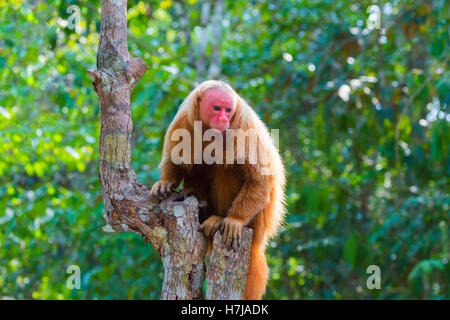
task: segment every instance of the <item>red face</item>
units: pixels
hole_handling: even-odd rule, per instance
[[[203,96],[200,103],[199,107],[200,117],[203,122],[208,124],[210,128],[216,129],[222,132],[229,128],[230,124],[231,117],[234,113],[235,109],[232,96],[225,89],[217,88],[213,88],[206,91]]]

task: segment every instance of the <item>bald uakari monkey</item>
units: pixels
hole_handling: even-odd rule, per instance
[[[280,156],[266,127],[252,108],[225,82],[210,80],[202,83],[191,92],[181,105],[165,136],[162,161],[160,165],[161,179],[152,186],[151,195],[164,198],[183,181],[183,190],[193,191],[200,200],[207,204],[201,211],[200,218],[201,228],[207,238],[212,239],[216,231],[220,230],[226,245],[236,250],[243,227],[247,226],[254,230],[244,299],[261,299],[265,292],[268,275],[268,268],[264,252],[269,238],[274,236],[284,217],[284,201],[285,171]],[[202,157],[206,144],[202,140],[201,147],[196,149],[192,140],[192,147],[182,151],[182,161],[173,161],[173,152],[178,140],[174,135],[177,129],[182,129],[194,135],[194,130],[201,130],[200,135],[209,129],[213,129],[229,141],[224,148],[225,160],[207,164]],[[255,150],[250,152],[251,147],[240,149],[243,153],[239,153],[236,145],[239,138],[232,131],[245,132],[252,131],[259,157],[256,162],[251,160]],[[191,150],[195,151],[190,154],[183,154]],[[232,133],[232,139],[228,140]]]

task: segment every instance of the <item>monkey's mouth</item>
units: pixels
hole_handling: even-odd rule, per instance
[[[230,125],[228,124],[224,124],[226,125],[215,125],[210,127],[213,129],[215,129],[221,132],[223,132],[230,128]]]

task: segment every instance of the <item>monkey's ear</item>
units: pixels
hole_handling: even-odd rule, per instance
[[[196,90],[195,97],[195,103],[197,104],[196,107],[198,107],[202,99],[202,97],[200,93],[200,90]]]
[[[236,95],[236,108],[230,122],[230,126],[231,128],[240,129],[245,129],[245,121],[248,112],[246,103],[238,94],[234,94]]]
[[[198,87],[197,90],[196,90],[192,105],[192,110],[194,117],[195,120],[199,120],[199,116],[198,115],[199,113],[200,103],[202,99],[201,91]]]

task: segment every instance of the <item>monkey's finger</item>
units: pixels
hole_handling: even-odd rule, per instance
[[[227,236],[226,244],[229,248],[230,247],[233,240],[233,235],[234,229],[233,231],[234,227],[233,226],[229,226]]]
[[[212,224],[208,224],[205,229],[206,229],[206,232],[205,233],[207,237],[212,237],[213,233],[213,230],[214,228]]]
[[[207,225],[206,221],[202,223],[199,228],[199,231],[202,231],[204,234],[206,231]]]
[[[162,184],[160,189],[161,195],[165,196],[166,194],[166,184]]]
[[[153,185],[150,191],[150,195],[155,196],[156,196],[157,190],[157,184]]]
[[[219,219],[220,220],[217,220],[214,226],[215,232],[219,230],[223,224],[223,220]]]
[[[238,251],[238,246],[239,248],[238,242],[238,238],[235,238],[232,243],[232,248],[235,253]]]
[[[205,221],[204,226],[205,224],[204,230],[204,234],[209,238],[213,236],[214,234],[214,222],[211,222],[211,220],[207,221]]]
[[[158,185],[158,194],[160,197],[164,196],[164,185],[161,181]]]
[[[213,232],[213,226],[210,224],[208,224],[205,228],[205,229],[204,233],[206,237],[210,238],[212,236]]]
[[[155,189],[155,195],[160,198],[161,197],[160,188],[160,184],[158,181],[157,183],[154,187]]]
[[[232,250],[231,243],[230,245],[226,245],[226,249],[229,251]]]
[[[225,241],[225,246],[229,249],[231,248],[232,238],[231,236],[227,236],[226,240]]]
[[[227,250],[233,250],[233,252],[237,252],[238,247],[237,245],[236,238],[231,237],[231,239],[229,245],[227,245]]]
[[[237,233],[237,226],[235,225],[233,225],[231,232],[231,237],[233,241],[236,237]]]
[[[241,230],[240,226],[236,226],[235,231],[235,233],[233,235],[234,240],[233,243],[234,247],[233,248],[236,253],[238,247],[240,246],[239,242]]]
[[[219,229],[222,223],[219,219],[218,221],[216,221],[212,228],[211,233],[210,237],[211,236],[212,238]]]
[[[174,191],[174,187],[175,185],[174,183],[166,182],[163,186],[163,192],[165,197],[166,197]]]
[[[168,184],[162,184],[160,190],[161,195],[166,196],[167,194],[167,189],[166,191],[167,185]]]
[[[150,193],[155,194],[159,185],[159,182],[156,182],[152,187],[150,191]]]
[[[226,246],[229,246],[229,231],[230,225],[227,223],[226,222],[224,229],[223,236],[224,242]]]
[[[203,232],[206,237],[209,237],[209,225],[205,225],[203,228]]]
[[[242,238],[243,229],[241,226],[239,229],[238,238],[237,236],[238,242],[238,246],[242,245],[240,243],[240,242]]]
[[[227,225],[225,225],[223,231],[222,238],[223,236],[223,242],[226,246],[228,236],[227,229]]]
[[[221,228],[221,233],[223,236],[223,240],[225,241],[227,235],[226,232],[227,225],[224,221],[224,223]]]
[[[230,247],[232,246],[233,242],[233,241],[235,237],[234,235],[236,234],[236,227],[235,225],[231,225],[230,227],[230,231],[227,233],[229,233],[228,237],[230,238],[229,243],[230,241]]]

